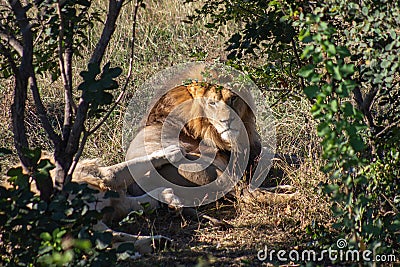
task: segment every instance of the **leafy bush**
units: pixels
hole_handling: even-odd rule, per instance
[[[289,95],[296,99],[300,90],[312,103],[311,113],[318,123],[317,132],[321,138],[322,156],[327,160],[323,169],[329,177],[322,190],[330,199],[333,213],[335,217],[334,232],[324,227],[317,227],[313,237],[319,237],[320,244],[331,245],[338,235],[349,240],[351,246],[378,252],[399,250],[400,238],[399,232],[400,220],[399,148],[400,84],[399,70],[400,34],[400,5],[398,1],[348,1],[338,0],[306,2],[292,0],[284,1],[257,0],[253,1],[234,0],[230,1],[207,1],[191,19],[206,17],[210,20],[209,27],[214,29],[231,22],[238,24],[239,31],[231,36],[227,42],[227,48],[232,65],[248,72],[266,92],[271,88],[280,88],[284,101]]]
[[[12,188],[0,187],[0,228],[1,236],[0,249],[1,261],[9,266],[50,265],[63,266],[67,265],[74,266],[108,266],[119,258],[116,250],[111,248],[111,233],[93,231],[92,228],[104,214],[95,210],[90,210],[88,204],[97,201],[94,195],[97,191],[89,188],[84,184],[69,183],[63,192],[54,195],[48,203],[32,192],[31,188],[33,180],[37,183],[45,177],[49,177],[49,172],[54,166],[46,159],[40,159],[40,150],[36,150],[26,154],[32,161],[37,162],[37,167],[32,176],[24,174],[21,167],[13,168],[8,171],[9,178]],[[133,251],[132,247],[124,248]],[[74,194],[73,198],[67,197]],[[123,253],[127,251],[117,251]]]

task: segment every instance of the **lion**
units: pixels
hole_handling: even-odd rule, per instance
[[[140,174],[132,167],[131,172],[132,176],[126,175],[104,181],[108,187],[119,190],[127,190],[130,195],[136,196],[155,189],[160,186],[169,187],[170,183],[183,188],[173,188],[177,196],[183,195],[187,187],[199,187],[216,181],[224,172],[229,174],[220,184],[219,190],[226,192],[225,187],[231,189],[234,182],[229,184],[234,163],[230,163],[231,158],[234,153],[239,154],[244,158],[248,158],[243,169],[250,173],[261,150],[260,137],[257,132],[254,110],[254,103],[249,92],[244,90],[237,92],[219,85],[194,80],[188,84],[176,86],[162,95],[156,102],[152,104],[140,130],[130,144],[126,154],[127,161],[161,151],[163,147],[178,146],[182,153],[181,158],[154,168],[148,167],[149,172],[144,176]],[[145,181],[146,188],[142,188],[144,183],[139,181]],[[184,203],[192,207],[194,203]],[[239,174],[244,172],[240,169]]]

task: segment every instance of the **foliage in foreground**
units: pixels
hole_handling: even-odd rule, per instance
[[[309,2],[256,0],[252,1],[234,0],[224,1],[207,1],[191,19],[209,17],[208,28],[217,29],[231,20],[242,27],[227,42],[230,64],[248,72],[266,92],[270,90],[281,92],[282,99],[307,97],[312,104],[311,113],[318,123],[317,132],[321,139],[322,155],[326,162],[323,170],[330,177],[321,188],[330,199],[335,221],[333,228],[317,227],[310,231],[322,247],[331,245],[340,237],[349,240],[349,248],[369,249],[378,253],[399,251],[400,237],[400,185],[399,181],[400,169],[399,147],[400,143],[400,97],[399,56],[400,48],[400,5],[398,1],[348,1],[338,0]],[[255,63],[250,63],[253,57],[259,58]]]
[[[46,159],[40,159],[41,150],[35,150],[25,154],[38,164],[32,176],[24,174],[21,167],[13,168],[8,171],[9,178],[12,188],[0,187],[0,229],[1,235],[0,249],[1,261],[8,266],[27,266],[31,265],[38,266],[85,266],[89,265],[98,266],[105,266],[127,257],[133,252],[133,247],[124,247],[117,251],[111,247],[111,233],[93,231],[92,228],[104,214],[95,210],[90,210],[88,204],[97,201],[93,194],[97,192],[84,185],[69,183],[63,193],[55,194],[49,202],[43,200],[31,190],[32,183],[49,176],[49,171],[55,167]],[[67,195],[75,195],[70,200]]]

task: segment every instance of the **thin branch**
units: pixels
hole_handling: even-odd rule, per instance
[[[140,1],[136,1],[134,12],[134,15],[132,27],[131,47],[130,51],[129,66],[128,72],[126,77],[125,82],[120,93],[115,102],[108,112],[107,113],[102,119],[94,128],[89,131],[89,134],[92,134],[100,128],[102,124],[104,124],[121,100],[131,79],[133,67],[134,52],[136,35],[137,15],[138,14],[139,4]]]
[[[125,82],[119,95],[113,105],[107,113],[98,124],[89,131],[85,131],[78,151],[70,168],[68,174],[70,180],[74,171],[85,146],[88,137],[100,128],[106,121],[122,99],[122,98],[131,79],[133,68],[134,52],[136,36],[137,17],[138,11],[141,1],[142,0],[137,0],[135,4],[134,14],[132,28],[132,32],[130,52],[129,63],[129,67]]]
[[[45,131],[55,146],[59,144],[61,140],[60,136],[56,133],[51,123],[50,123],[48,115],[46,109],[43,104],[39,91],[37,84],[36,76],[34,75],[33,68],[31,65],[29,69],[30,73],[29,82],[35,105],[37,113]]]
[[[59,0],[57,3],[57,13],[60,21],[59,26],[58,47],[58,51],[59,65],[64,88],[64,97],[65,101],[64,110],[64,119],[62,132],[62,136],[63,140],[68,140],[71,128],[72,118],[73,114],[72,113],[72,105],[73,101],[72,92],[72,79],[69,74],[72,71],[68,70],[72,67],[70,63],[70,56],[67,56],[66,49],[63,49],[63,41],[67,47],[68,38],[64,38],[65,29],[64,28],[65,23],[60,2]]]
[[[22,164],[27,168],[33,166],[32,161],[25,156],[23,150],[25,148],[29,148],[29,145],[26,134],[26,130],[24,122],[25,120],[25,115],[24,115],[27,96],[27,92],[29,73],[28,75],[27,66],[32,63],[32,36],[29,23],[24,10],[21,4],[18,0],[9,0],[9,3],[18,23],[18,25],[21,31],[23,39],[23,48],[21,62],[18,70],[14,73],[15,81],[14,98],[13,96],[14,101],[11,107],[14,141],[16,149]]]
[[[22,57],[23,53],[23,47],[21,43],[13,36],[10,34],[5,33],[1,31],[0,32],[0,39],[4,40],[7,43]]]
[[[63,182],[66,183],[67,183],[71,181],[72,179],[72,175],[82,154],[88,138],[89,136],[89,132],[85,131],[83,132],[83,136],[78,150],[70,167],[65,181]]]
[[[298,67],[301,68],[302,66],[302,65],[299,54],[297,48],[296,42],[293,37],[291,41],[293,50]],[[302,91],[303,91],[305,87],[304,83],[304,79],[301,77],[299,77],[300,84]]]
[[[32,166],[32,162],[25,156],[23,152],[23,148],[28,148],[29,146],[26,134],[26,128],[24,123],[25,113],[25,105],[27,97],[27,79],[22,78],[19,70],[14,60],[10,51],[4,45],[0,43],[0,49],[12,68],[14,75],[15,83],[13,97],[13,102],[11,106],[11,118],[13,134],[14,144],[22,164],[26,168]]]
[[[397,126],[398,128],[400,125],[400,121],[395,121],[397,122],[394,122],[387,126],[382,130],[378,133],[377,133],[375,137],[378,138],[385,134],[386,133],[393,128]]]
[[[116,21],[118,17],[124,0],[109,0],[109,9],[107,15],[107,17],[100,40],[97,44],[95,49],[89,62],[94,63],[100,65],[105,51],[108,45],[112,35],[114,33]],[[86,118],[89,107],[89,104],[82,96],[79,101],[74,124],[73,124],[70,135],[67,142],[66,153],[70,155],[74,155],[78,150],[80,137],[83,131]]]
[[[67,177],[63,183],[66,184],[72,179],[72,174],[82,153],[89,134],[94,132],[93,129],[89,132],[84,131],[84,123],[86,119],[89,103],[87,102],[81,96],[76,114],[76,119],[73,125],[68,141],[66,149],[66,153],[71,155],[75,154],[75,157],[69,169]],[[100,39],[89,61],[90,63],[94,63],[100,65],[106,49],[114,32],[117,19],[124,2],[124,0],[109,0],[109,8],[104,28]],[[111,109],[113,110],[121,99],[126,88],[132,72],[131,67],[130,68],[128,78],[124,86],[122,91]],[[84,132],[80,145],[79,144],[79,140],[82,132]],[[136,26],[136,15],[137,11],[135,11],[135,15],[134,22]],[[110,117],[111,111],[105,116]],[[101,123],[99,125],[94,128],[101,127]],[[131,61],[129,65],[132,65]]]
[[[123,4],[124,0],[109,0],[109,8],[104,28],[100,39],[96,46],[96,47],[89,62],[91,63],[95,63],[99,64],[101,62],[104,55],[106,49],[113,34],[115,30],[116,21],[119,15],[121,8]]]
[[[358,109],[362,112],[364,116],[367,120],[368,125],[371,129],[375,127],[375,125],[372,114],[371,113],[371,107],[374,100],[379,90],[378,88],[372,89],[371,89],[367,95],[363,96],[359,87],[355,87],[357,88],[353,89],[354,99],[356,101]]]
[[[9,0],[11,6],[18,23],[18,25],[23,36],[23,55],[20,68],[20,73],[24,81],[29,82],[35,104],[36,109],[38,113],[39,118],[47,134],[52,142],[56,145],[61,141],[59,137],[55,132],[50,122],[48,117],[47,112],[42,102],[38,88],[36,78],[33,67],[33,38],[30,24],[28,19],[24,8],[18,0]]]

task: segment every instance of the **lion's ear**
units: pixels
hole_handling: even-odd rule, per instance
[[[205,88],[197,83],[194,83],[187,86],[188,93],[189,92],[191,95],[194,98],[202,97],[203,96],[205,92]]]

